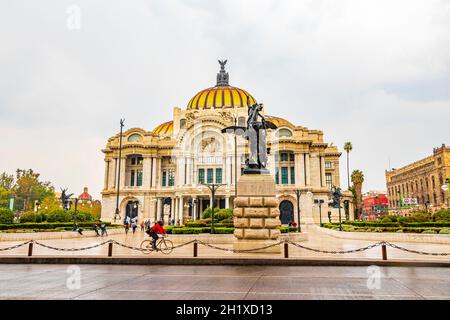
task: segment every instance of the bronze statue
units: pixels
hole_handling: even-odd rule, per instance
[[[250,174],[266,174],[270,173],[268,169],[266,169],[268,156],[267,158],[268,151],[267,148],[267,129],[277,129],[276,125],[269,121],[266,121],[260,111],[262,111],[262,104],[254,103],[256,104],[251,105],[249,96],[247,98],[248,114],[247,127],[235,126],[228,127],[222,130],[222,132],[233,132],[246,138],[249,142],[249,146],[250,152],[249,157],[246,161],[246,166],[243,173]]]
[[[72,193],[68,195],[66,194],[67,188],[66,189],[62,189],[61,187],[61,191],[62,191],[60,199],[62,202],[64,210],[69,210],[70,208],[70,197],[74,194]]]

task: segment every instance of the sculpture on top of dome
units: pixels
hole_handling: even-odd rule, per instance
[[[225,70],[225,66],[227,62],[227,60],[218,60],[219,64],[220,64],[221,68],[218,74],[217,75],[217,82],[216,86],[229,86],[229,75]]]

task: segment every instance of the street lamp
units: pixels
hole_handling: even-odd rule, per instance
[[[212,207],[212,211],[211,218],[212,216],[211,225],[211,234],[213,234],[215,233],[214,224],[214,220],[215,202],[215,194],[218,188],[219,188],[225,184],[207,183],[209,184],[202,184],[208,187],[211,192]]]
[[[315,198],[314,203],[319,205],[319,213],[320,225],[322,228],[322,220],[321,211],[321,207],[324,202],[324,200],[322,199],[316,199]]]
[[[301,228],[300,211],[300,202],[301,190],[297,189],[293,191],[295,192],[297,199],[297,208],[298,226],[298,231],[299,233],[301,232]]]
[[[118,219],[120,219],[119,206],[119,198],[120,186],[121,166],[121,161],[122,141],[122,135],[124,124],[125,119],[120,119],[120,130],[119,145],[118,172],[117,186],[116,203],[116,207],[114,217],[114,222]]]
[[[77,217],[77,208],[79,199],[77,198],[75,198],[73,199],[74,203],[74,218],[73,231],[76,231],[78,229],[77,224],[76,215]]]

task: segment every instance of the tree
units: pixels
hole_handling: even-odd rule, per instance
[[[364,175],[361,170],[354,170],[351,175],[352,186],[351,188],[354,198],[353,200],[356,210],[357,217],[360,217],[362,212],[362,185],[364,181]]]
[[[31,169],[25,170],[17,169],[16,174],[16,181],[13,189],[15,197],[23,200],[20,209],[25,211],[32,209],[35,200],[42,201],[45,197],[54,197],[54,189],[50,182],[46,181],[39,181],[40,174],[35,172]]]
[[[13,175],[9,175],[5,172],[0,175],[0,206],[8,206],[9,200],[13,193],[14,177]]]
[[[349,190],[350,188],[350,184],[349,167],[349,154],[352,150],[352,143],[350,142],[345,142],[344,147],[345,152],[346,150],[347,156],[347,171],[348,185]]]

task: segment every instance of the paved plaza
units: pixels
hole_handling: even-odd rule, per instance
[[[450,299],[450,268],[425,268],[381,267],[375,270],[365,267],[313,267],[235,266],[133,266],[87,265],[74,266],[62,265],[0,265],[0,299],[119,299],[129,300],[148,299],[152,300],[161,299],[191,300],[202,299],[236,299],[240,300],[263,299],[274,300],[289,299]],[[79,275],[79,282],[72,281],[72,277]]]
[[[329,251],[350,250],[368,246],[378,241],[346,239],[336,238],[324,232],[314,226],[304,226],[303,230],[308,233],[308,240],[299,244],[312,248]],[[106,237],[83,237],[68,239],[38,240],[42,243],[59,248],[78,248],[90,246],[112,239],[129,246],[139,247],[140,243],[149,237],[144,233],[137,230],[136,234],[119,234]],[[381,259],[381,246],[359,252],[344,254],[334,254],[311,251],[289,245],[289,257],[296,258],[322,258],[345,259],[353,258],[362,259]],[[32,256],[51,256],[55,255],[62,256],[106,256],[108,248],[106,244],[89,250],[72,252],[54,250],[35,245]],[[198,245],[198,257],[282,257],[284,253],[268,255],[249,253],[245,254],[241,253],[237,254],[230,251],[222,251],[200,245]],[[420,255],[388,247],[387,251],[388,259],[398,259],[436,261],[450,261],[450,255],[444,256]],[[449,246],[444,244],[421,243],[415,242],[395,242],[395,244],[409,249],[430,252],[450,252]],[[166,256],[161,253],[153,253],[145,255],[138,251],[114,245],[113,256],[128,256],[139,257]],[[173,257],[192,257],[193,244],[176,249],[168,256]],[[26,256],[28,251],[27,245],[10,251],[0,251],[0,256]],[[12,246],[24,241],[1,241],[0,248]],[[232,244],[214,244],[220,248],[232,249]],[[176,245],[180,244],[175,235],[169,235],[169,239],[173,239]]]

